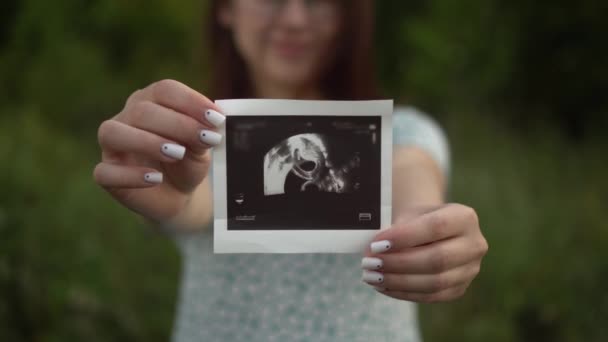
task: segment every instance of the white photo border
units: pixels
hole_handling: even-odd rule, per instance
[[[367,245],[380,230],[355,229],[325,230],[227,230],[227,200],[226,145],[224,138],[221,143],[213,149],[213,189],[214,211],[214,253],[362,253]],[[381,206],[380,229],[388,228],[391,224],[392,206],[392,122],[393,100],[349,101],[268,100],[264,99],[238,99],[234,100],[217,100],[216,104],[226,116],[236,115],[269,116],[381,116]],[[226,128],[224,124],[217,130],[225,138]]]

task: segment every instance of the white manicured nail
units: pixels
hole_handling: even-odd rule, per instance
[[[384,279],[384,275],[378,272],[369,271],[365,270],[367,271],[363,271],[362,278],[363,281],[369,283],[374,284],[378,284],[383,283]]]
[[[370,248],[373,254],[374,253],[381,253],[390,249],[392,245],[390,241],[386,240],[381,240],[383,241],[378,241],[371,243]]]
[[[208,130],[203,130],[199,132],[199,137],[202,142],[209,145],[214,146],[218,145],[221,142],[222,136],[221,134]]]
[[[383,260],[379,258],[368,257],[364,257],[361,262],[361,267],[364,269],[372,270],[381,268],[383,264]]]
[[[144,177],[145,182],[153,184],[158,184],[162,183],[163,179],[163,174],[159,172],[151,172],[145,174]]]
[[[224,122],[225,120],[225,116],[216,111],[210,109],[205,112],[205,117],[207,121],[216,127],[217,127],[221,126]]]
[[[162,153],[171,158],[179,160],[183,159],[183,158],[185,154],[185,147],[177,144],[167,143],[162,145],[161,149]]]

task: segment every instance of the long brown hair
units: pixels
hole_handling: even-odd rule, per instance
[[[343,25],[336,46],[336,51],[334,59],[321,80],[321,89],[326,99],[339,100],[360,100],[377,98],[378,94],[375,71],[373,61],[373,31],[374,21],[373,0],[337,0],[343,17]],[[252,84],[248,77],[247,66],[237,50],[233,41],[231,32],[220,23],[218,14],[221,7],[227,5],[227,0],[212,0],[208,13],[207,28],[211,81],[208,92],[214,99],[233,98],[250,98],[256,96]]]

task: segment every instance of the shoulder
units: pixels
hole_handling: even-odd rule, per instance
[[[435,130],[439,133],[443,134],[443,131],[439,124],[428,114],[415,107],[407,106],[396,106],[393,113],[393,126],[394,130],[401,134],[407,134],[426,133],[425,131]]]
[[[442,170],[447,174],[449,170],[449,161],[450,157],[448,139],[442,127],[431,116],[415,107],[407,106],[396,106],[393,115],[393,144],[399,146],[415,146],[427,151],[439,165]]]

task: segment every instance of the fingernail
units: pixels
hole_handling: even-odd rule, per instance
[[[146,173],[144,176],[144,180],[148,183],[154,184],[158,184],[162,183],[163,179],[163,174],[159,172],[149,172],[151,173]]]
[[[363,281],[369,283],[374,284],[378,284],[383,283],[384,279],[384,275],[378,272],[369,271],[365,270],[367,271],[363,271],[362,278]]]
[[[373,269],[377,269],[381,268],[383,264],[383,260],[379,258],[368,257],[364,257],[361,262],[361,267],[364,269],[372,270]]]
[[[199,134],[199,137],[202,142],[209,145],[214,146],[218,145],[221,141],[222,135],[218,133],[208,130],[201,130]]]
[[[378,291],[381,292],[387,291],[389,289],[382,287],[378,287],[374,286],[373,288]]]
[[[185,147],[177,144],[169,143],[165,143],[167,144],[163,144],[161,149],[162,153],[171,158],[179,160],[183,159],[183,158],[185,154]]]
[[[212,124],[213,126],[218,127],[223,124],[225,120],[225,116],[216,111],[210,109],[205,112],[205,116],[206,120]]]
[[[380,241],[372,242],[370,246],[372,253],[381,253],[387,251],[391,248],[392,245],[390,241],[386,240],[384,240]]]

